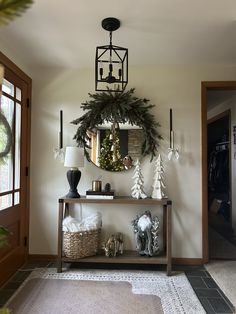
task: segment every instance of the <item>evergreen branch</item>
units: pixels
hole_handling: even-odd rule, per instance
[[[93,94],[89,93],[89,100],[81,104],[81,108],[87,112],[82,116],[72,121],[72,124],[78,125],[78,128],[74,138],[79,146],[83,146],[87,157],[90,154],[86,151],[88,139],[87,130],[98,126],[106,122],[130,123],[132,125],[136,125],[142,128],[144,135],[144,139],[142,145],[142,156],[151,155],[151,161],[155,155],[156,156],[159,144],[159,142],[162,138],[158,131],[159,123],[155,121],[155,116],[149,112],[155,106],[149,103],[149,100],[145,98],[142,99],[135,96],[134,95],[135,88],[130,89],[130,90],[119,93],[113,93],[108,89],[107,91]]]
[[[0,25],[5,25],[16,17],[18,17],[23,13],[33,4],[33,0],[0,0]]]

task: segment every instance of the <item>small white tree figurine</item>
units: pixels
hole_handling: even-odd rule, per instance
[[[159,154],[155,162],[155,167],[153,183],[152,188],[153,186],[152,198],[161,199],[165,197],[164,189],[166,188],[163,179],[164,177],[163,172],[164,174],[164,170],[162,162],[161,155]]]
[[[131,189],[132,192],[131,193],[132,197],[135,198],[139,199],[142,198],[147,198],[147,196],[144,191],[143,189],[143,185],[144,181],[143,180],[143,176],[141,172],[141,168],[139,159],[137,159],[137,160],[134,165],[135,165],[135,167],[134,174],[132,178],[134,179],[134,185]]]

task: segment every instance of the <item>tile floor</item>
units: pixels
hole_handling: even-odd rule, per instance
[[[203,266],[192,269],[184,269],[185,273],[193,288],[196,294],[205,310],[207,314],[217,314],[230,313],[234,313],[234,307],[215,282],[210,275]]]
[[[173,270],[180,271],[184,271],[194,290],[201,303],[205,310],[207,314],[223,314],[234,313],[234,309],[233,306],[217,285],[210,275],[203,266],[175,266]],[[33,269],[40,267],[56,267],[55,263],[47,261],[40,261],[38,262],[29,262],[16,272],[16,273],[4,286],[0,288],[0,307],[2,307],[11,296],[28,276]]]

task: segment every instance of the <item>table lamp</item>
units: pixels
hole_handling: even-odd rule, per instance
[[[73,147],[69,146],[71,147],[66,147],[65,157],[64,166],[69,168],[71,169],[67,171],[67,177],[70,187],[69,193],[65,196],[68,198],[80,198],[80,195],[77,190],[77,186],[80,180],[81,176],[81,171],[77,168],[79,167],[83,167],[84,165],[84,156],[83,151],[81,148],[77,147]]]

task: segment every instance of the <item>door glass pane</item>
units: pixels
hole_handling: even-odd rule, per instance
[[[9,156],[4,163],[5,164],[0,164],[0,173],[1,177],[0,184],[0,192],[5,192],[13,189],[13,171],[12,158],[12,154],[9,155]]]
[[[12,190],[13,186],[13,162],[12,149],[9,154],[4,159],[4,161],[0,163],[0,192],[9,191],[7,190]],[[12,130],[13,121],[14,107],[14,102],[6,96],[2,96],[1,101],[1,110],[2,112],[6,118]],[[0,144],[3,148],[4,147],[6,146],[6,142],[8,138],[5,128],[1,128],[0,131]]]
[[[3,79],[2,90],[3,91],[8,94],[12,96],[14,96],[14,85],[5,79]]]
[[[2,96],[1,99],[1,103],[0,107],[2,112],[6,118],[12,129],[13,121],[14,108],[14,104],[13,100],[12,100],[6,96]]]
[[[20,148],[21,130],[21,107],[20,105],[16,103],[16,110],[15,129],[15,189],[21,188],[20,187]]]
[[[16,88],[16,99],[19,101],[21,101],[21,89],[17,87]]]
[[[20,193],[19,192],[15,192],[14,195],[14,205],[16,205],[20,203]]]
[[[0,210],[3,210],[4,209],[12,206],[12,194],[8,194],[8,195],[1,196],[0,199]]]

